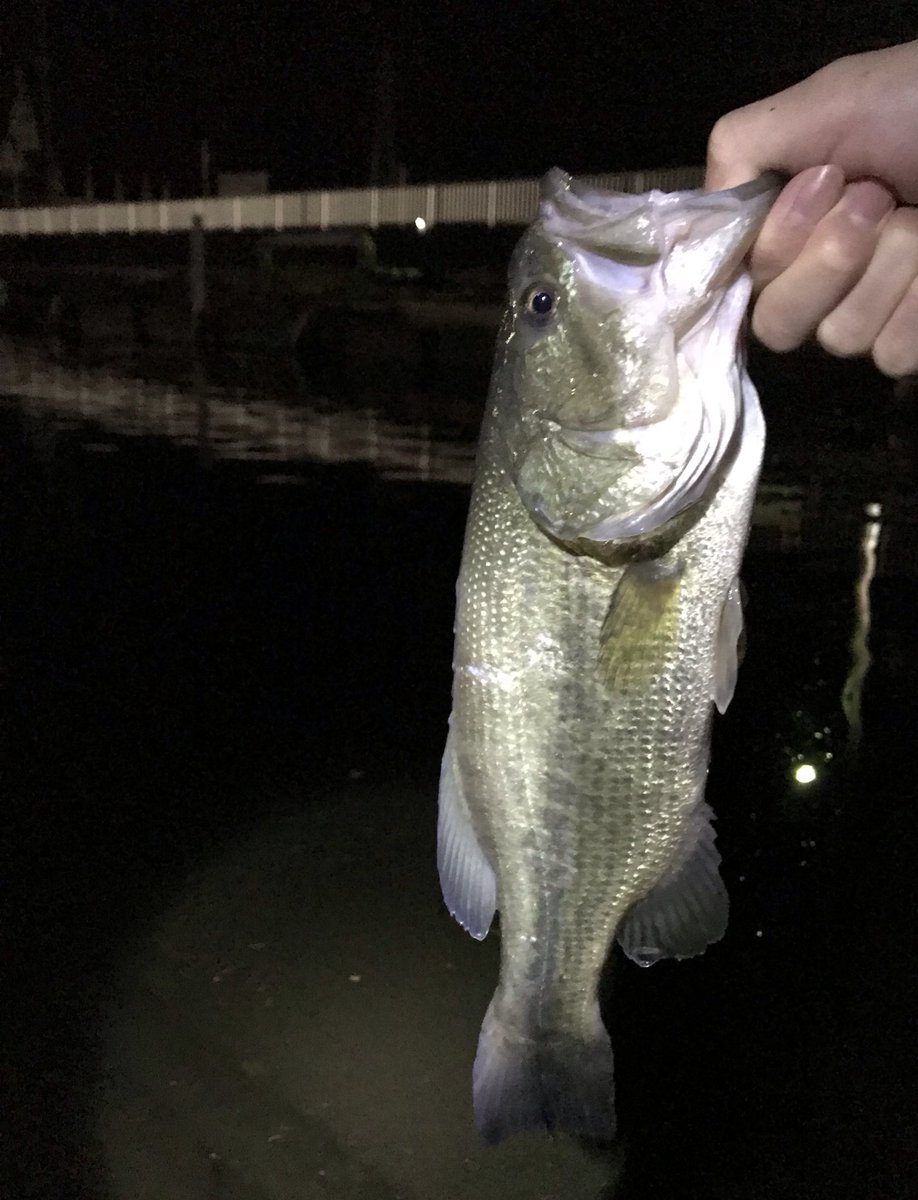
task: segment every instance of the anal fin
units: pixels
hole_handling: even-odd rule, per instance
[[[726,930],[729,906],[728,896],[719,872],[720,855],[716,848],[711,808],[702,800],[693,813],[681,845],[668,871],[647,894],[630,909],[618,931],[617,938],[626,955],[641,966],[648,966],[663,958],[687,958],[703,953],[707,946],[719,940]]]

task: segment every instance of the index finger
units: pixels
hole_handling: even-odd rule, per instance
[[[814,76],[771,96],[737,109],[721,117],[711,132],[708,143],[705,187],[709,190],[720,190],[737,186],[771,168],[792,176],[808,167],[831,161],[836,157],[838,124],[840,119],[838,104],[825,103],[823,94],[831,80],[830,69],[825,69]]]

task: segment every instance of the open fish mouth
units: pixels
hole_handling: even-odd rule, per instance
[[[653,198],[658,214],[721,205],[739,211],[745,206],[759,202],[767,209],[785,181],[777,172],[768,171],[742,185],[718,192],[706,192],[701,187],[666,193],[635,194],[606,191],[578,178],[573,178],[560,168],[553,168],[542,178],[540,224],[550,235],[570,238],[579,245],[601,253],[607,251],[610,243],[616,244],[616,261],[649,266],[666,254],[668,247],[663,222],[648,210],[648,198]],[[755,236],[756,224],[751,223],[738,246],[740,257]]]
[[[710,752],[712,704],[724,712],[736,682],[742,621],[738,577],[764,445],[764,422],[737,340],[751,287],[741,256],[770,204],[771,193],[605,195],[575,186],[557,171],[548,178],[541,218],[522,240],[509,270],[510,300],[496,356],[458,582],[453,702],[440,782],[438,864],[446,907],[473,937],[483,938],[501,910],[501,977],[483,1021],[472,1073],[476,1125],[488,1142],[533,1129],[608,1141],[615,1133],[613,1049],[598,1001],[603,959],[613,940],[638,965],[698,955],[723,935],[729,912],[710,809],[703,798]]]

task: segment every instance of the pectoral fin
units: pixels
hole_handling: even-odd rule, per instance
[[[438,828],[438,867],[444,901],[451,915],[476,939],[481,940],[487,935],[496,909],[496,881],[494,872],[476,836],[465,797],[455,749],[453,733],[451,729],[445,747],[440,779]]]
[[[648,894],[631,908],[617,932],[618,940],[626,955],[641,966],[649,966],[663,958],[684,958],[698,955],[723,936],[727,925],[729,900],[719,873],[720,855],[716,848],[711,809],[703,800],[694,812],[682,843],[669,869]]]
[[[731,583],[722,609],[715,654],[714,691],[713,699],[719,712],[723,715],[732,700],[736,684],[739,665],[741,664],[745,648],[745,631],[743,609],[742,585],[738,577]]]
[[[680,586],[684,570],[684,562],[669,565],[653,561],[632,564],[625,570],[613,595],[609,610],[601,629],[599,659],[602,674],[609,686],[616,686],[636,678],[645,679],[661,662],[664,644],[676,635]]]

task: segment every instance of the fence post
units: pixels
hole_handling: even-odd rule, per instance
[[[197,345],[201,332],[202,319],[206,304],[206,255],[204,229],[201,215],[197,212],[192,219],[190,234],[190,291],[192,330],[193,341]]]

